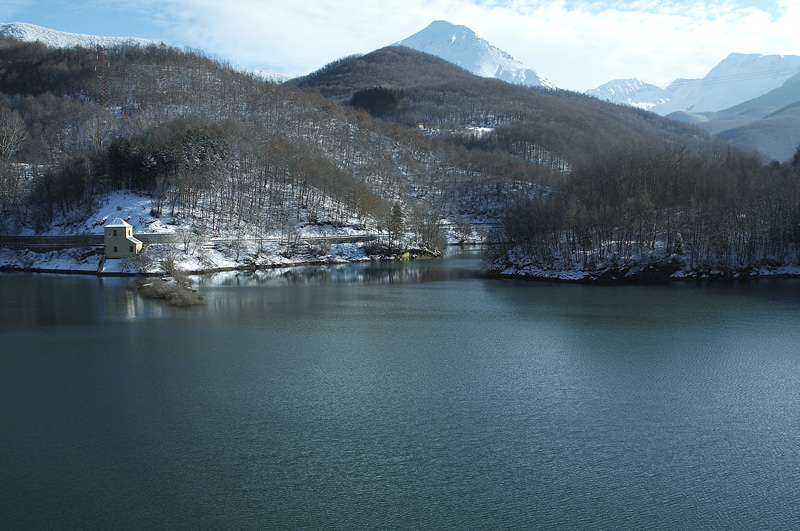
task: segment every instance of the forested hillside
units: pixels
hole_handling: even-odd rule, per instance
[[[69,220],[91,211],[93,204],[107,192],[120,189],[140,191],[153,197],[153,214],[189,220],[196,231],[291,235],[302,224],[319,223],[368,227],[386,232],[392,225],[392,210],[401,212],[403,232],[412,236],[415,244],[429,247],[442,246],[442,220],[466,227],[475,219],[499,219],[510,198],[530,195],[541,169],[505,155],[491,156],[429,141],[417,131],[373,118],[369,114],[312,93],[275,85],[211,60],[194,51],[179,51],[165,46],[123,47],[104,50],[58,49],[6,40],[0,42],[0,127],[17,135],[2,152],[2,232],[13,233],[30,224],[43,231],[57,218]]]
[[[349,102],[363,91],[377,86],[402,92],[402,97],[378,114],[384,119],[409,127],[422,126],[457,144],[492,152],[500,151],[523,158],[532,163],[545,163],[562,170],[589,160],[604,152],[637,142],[652,141],[685,145],[693,151],[708,150],[715,142],[712,136],[699,128],[665,119],[648,112],[606,102],[574,92],[536,89],[475,76],[466,71],[437,57],[403,47],[387,47],[369,54],[341,59],[305,77],[289,82],[342,102]],[[471,125],[483,125],[495,129],[492,135],[477,136],[466,128]]]
[[[571,92],[535,90],[475,76],[432,56],[394,46],[363,56],[342,59],[305,78],[283,85],[273,84],[192,51],[159,46],[102,49],[55,49],[0,39],[0,233],[76,228],[110,192],[128,190],[149,196],[152,216],[205,235],[224,234],[253,238],[278,237],[289,244],[304,226],[314,225],[389,234],[389,241],[399,247],[442,248],[446,226],[451,239],[474,234],[475,221],[495,226],[492,268],[498,272],[553,277],[566,270],[616,276],[644,266],[687,276],[716,270],[724,275],[797,264],[800,229],[800,150],[788,164],[765,164],[697,128]]]
[[[503,153],[546,166],[553,171],[542,176],[548,192],[520,202],[508,211],[502,229],[494,237],[503,243],[493,248],[493,271],[552,279],[572,271],[572,278],[613,278],[646,276],[658,269],[656,276],[717,274],[724,276],[784,265],[797,265],[800,234],[800,186],[798,179],[799,150],[791,163],[765,165],[756,155],[738,150],[703,131],[645,112],[565,91],[541,91],[475,77],[434,57],[405,48],[389,47],[364,56],[345,58],[295,82],[301,87],[366,108],[388,120],[410,127],[420,124],[433,135],[474,152]],[[381,104],[378,112],[363,102],[365,93]],[[469,125],[489,126],[491,133],[470,132]]]

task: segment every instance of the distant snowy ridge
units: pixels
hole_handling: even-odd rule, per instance
[[[800,73],[800,56],[788,55],[769,55],[733,53],[718,64],[702,79],[677,79],[664,89],[642,82],[637,79],[615,80],[585,93],[606,100],[649,110],[663,116],[676,112],[718,112],[761,96],[782,86],[789,78]]]
[[[493,46],[465,26],[452,24],[446,21],[435,21],[423,30],[393,45],[404,46],[436,56],[461,67],[478,76],[499,79],[514,84],[555,89],[560,88],[507,53]]]
[[[666,115],[676,111],[695,112],[714,112],[723,110],[765,94],[781,86],[790,78],[800,72],[800,56],[747,54],[733,53],[716,66],[702,79],[679,79],[675,81],[664,90],[666,102],[651,109],[661,115]]]
[[[250,73],[259,78],[272,83],[279,84],[284,83],[299,76],[278,71],[266,70],[244,70]]]
[[[129,37],[108,37],[71,33],[54,30],[27,23],[14,22],[10,23],[0,23],[0,35],[24,42],[40,42],[47,46],[57,48],[69,48],[79,46],[86,48],[94,48],[98,46],[109,47],[120,45],[137,45],[144,46],[155,44],[155,41],[145,39]]]
[[[662,88],[652,84],[645,83],[637,78],[619,79],[611,81],[597,88],[586,91],[586,94],[592,96],[615,103],[632,106],[646,110],[650,110],[654,106],[665,102]]]

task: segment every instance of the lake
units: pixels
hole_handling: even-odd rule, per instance
[[[735,283],[681,283],[651,286],[588,286],[487,279],[475,275],[481,261],[478,250],[452,250],[446,259],[395,264],[365,264],[212,275],[196,278],[208,305],[177,310],[124,289],[130,280],[76,276],[0,274],[0,529],[668,529],[784,529],[800,522],[800,280],[769,280]]]

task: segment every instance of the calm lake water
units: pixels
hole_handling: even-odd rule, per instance
[[[481,279],[472,274],[480,264],[477,251],[463,251],[444,260],[402,264],[368,264],[201,277],[197,283],[209,302],[205,307],[175,310],[125,290],[127,280],[72,276],[0,275],[0,528],[5,529],[722,529],[787,529],[800,523],[800,281],[788,280],[727,284],[678,284],[658,286],[595,287]]]

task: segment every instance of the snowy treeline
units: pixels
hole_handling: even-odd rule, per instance
[[[800,147],[792,162],[764,166],[757,157],[739,154],[722,145],[704,156],[688,153],[685,148],[642,145],[618,150],[579,168],[556,189],[541,199],[521,203],[507,213],[500,239],[506,242],[494,250],[495,269],[503,271],[512,261],[545,270],[592,270],[629,267],[635,263],[674,263],[675,268],[690,271],[718,270],[724,272],[746,271],[763,266],[800,265]]]

